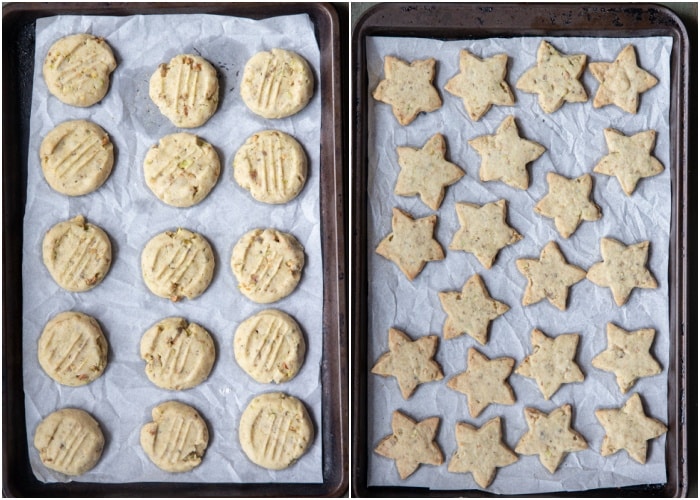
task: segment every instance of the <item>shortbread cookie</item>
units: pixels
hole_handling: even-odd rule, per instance
[[[66,311],[55,316],[46,324],[38,341],[38,360],[40,365],[49,376],[58,383],[69,386],[81,386],[89,383],[101,376],[106,366],[108,358],[108,344],[96,319],[80,312]]]
[[[161,469],[168,472],[186,472],[200,465],[209,442],[209,431],[206,423],[198,412],[190,406],[176,401],[169,401],[152,408],[152,421],[141,427],[140,442],[142,448],[152,462]]]
[[[383,438],[374,449],[376,453],[384,457],[394,460],[398,472],[401,479],[405,479],[415,472],[421,464],[434,465],[441,465],[444,461],[443,453],[435,440],[440,421],[440,417],[433,417],[417,422],[397,410],[392,413],[392,433]]]
[[[239,425],[239,438],[242,449],[250,460],[261,467],[274,470],[281,470],[291,466],[305,454],[311,445],[314,438],[314,428],[308,413],[303,403],[295,397],[279,392],[263,393],[254,398],[242,413]]]
[[[176,231],[166,231],[155,236],[146,245],[142,253],[141,263],[143,279],[150,291],[156,295],[176,302],[184,298],[191,299],[198,297],[207,289],[213,277],[215,262],[211,246],[207,240],[201,235],[179,227]]]
[[[272,119],[288,117],[301,111],[308,103],[313,95],[314,85],[314,77],[307,61],[297,53],[277,48],[268,51],[258,52],[249,59],[244,68],[240,91],[241,97],[249,109],[262,117]]]
[[[111,73],[116,69],[117,65],[114,55],[108,43],[102,38],[89,34],[73,34],[57,40],[48,51],[43,64],[43,75],[49,91],[63,103],[79,107],[89,107],[103,99],[109,89]]]
[[[265,304],[275,302],[287,296],[293,292],[300,281],[305,261],[304,250],[302,246],[294,236],[288,233],[269,228],[252,230],[243,235],[233,248],[231,260],[231,266],[233,273],[238,281],[238,288],[246,297],[255,302]]]
[[[197,386],[208,378],[216,358],[215,347],[209,332],[201,326],[179,317],[169,317],[158,322],[146,331],[142,337],[140,344],[140,356],[146,363],[145,371],[150,381],[159,387],[171,390],[184,390]]]
[[[464,172],[458,165],[445,160],[446,148],[444,137],[438,133],[431,137],[422,148],[402,147],[397,147],[398,161],[401,168],[395,188],[394,193],[403,196],[412,196],[418,194],[423,202],[433,210],[438,210],[443,200],[445,187],[453,184],[464,176]]]
[[[206,60],[200,56],[189,54],[182,54],[174,57],[167,63],[160,64],[149,80],[149,95],[151,99],[163,115],[167,117],[175,126],[182,128],[194,128],[205,124],[215,112],[218,106],[219,94],[219,85],[216,69]]]
[[[208,143],[195,135],[187,133],[174,133],[161,138],[158,143],[150,148],[145,157],[143,165],[146,184],[153,193],[157,197],[166,204],[177,207],[188,207],[198,204],[208,195],[217,182],[220,172],[220,159],[215,149]]]
[[[552,113],[560,108],[564,102],[585,102],[588,98],[585,89],[579,79],[584,71],[587,58],[585,54],[565,55],[557,51],[551,44],[543,40],[540,44],[537,51],[537,64],[525,72],[517,81],[516,88],[525,92],[538,94],[538,102],[543,111],[547,113]]]
[[[89,290],[101,283],[111,266],[112,256],[110,239],[101,228],[93,224],[87,223],[81,214],[71,219],[57,224],[50,229],[44,237],[42,247],[43,261],[56,283],[63,288],[72,292],[80,292]]]
[[[236,330],[233,343],[235,359],[241,368],[256,381],[262,383],[282,383],[290,380],[295,377],[303,363],[306,349],[305,341],[298,323],[289,315],[281,311],[273,309],[267,309],[255,314],[242,322]]]
[[[438,337],[434,335],[423,336],[414,341],[402,331],[390,327],[388,337],[389,351],[381,355],[371,370],[372,373],[382,376],[391,376],[395,377],[399,385],[403,398],[408,400],[419,384],[443,379],[443,373],[439,364],[433,359],[437,349]]]
[[[98,423],[90,414],[83,410],[72,408],[66,408],[55,411],[44,418],[36,428],[34,436],[34,446],[39,451],[40,459],[45,466],[51,469],[67,475],[75,476],[83,474],[94,468],[101,457],[105,442],[103,434]]]
[[[601,209],[590,199],[592,188],[592,178],[588,173],[579,177],[570,179],[550,171],[546,176],[549,187],[548,193],[534,207],[534,211],[543,216],[554,219],[555,226],[560,235],[565,238],[569,238],[576,230],[582,221],[594,221],[601,218]]]
[[[233,170],[234,178],[241,187],[249,191],[253,198],[264,203],[275,204],[282,204],[293,200],[300,192],[304,186],[307,176],[307,157],[301,145],[292,136],[276,130],[266,130],[251,135],[236,153],[233,162]]]
[[[391,56],[384,56],[384,79],[380,81],[372,95],[378,101],[391,105],[393,114],[401,125],[408,125],[422,112],[430,112],[439,109],[442,105],[442,100],[433,84],[436,60],[432,58],[421,60],[414,60],[410,64],[398,58]]]

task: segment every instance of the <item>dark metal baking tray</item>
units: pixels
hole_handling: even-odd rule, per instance
[[[647,4],[461,4],[452,3],[417,4],[392,3],[377,5],[366,12],[357,22],[352,37],[352,86],[353,151],[351,187],[353,196],[352,223],[351,329],[353,378],[352,459],[351,484],[353,496],[362,497],[393,496],[409,497],[430,496],[483,496],[485,492],[473,490],[433,490],[409,487],[369,487],[367,469],[369,449],[367,441],[367,378],[368,374],[366,325],[369,311],[367,261],[367,142],[368,119],[367,105],[366,36],[424,37],[449,40],[460,39],[523,36],[587,36],[602,37],[669,36],[673,38],[671,69],[671,111],[670,115],[672,208],[669,269],[671,353],[668,375],[668,431],[666,443],[667,483],[626,487],[556,493],[549,496],[578,496],[681,497],[687,494],[687,399],[686,386],[688,295],[687,267],[687,203],[689,63],[689,39],[685,28],[679,18],[665,7]]]
[[[343,148],[340,76],[340,29],[337,12],[331,5],[314,3],[271,3],[266,4],[210,3],[138,3],[80,4],[37,3],[33,4],[9,4],[3,6],[3,172],[3,301],[2,306],[3,350],[3,496],[59,496],[63,497],[142,496],[283,496],[339,496],[346,492],[348,483],[347,446],[347,352],[344,220],[343,205]],[[320,83],[322,94],[320,200],[324,284],[322,378],[323,482],[310,484],[172,483],[127,483],[112,484],[77,482],[44,484],[35,479],[29,464],[24,408],[22,364],[22,238],[28,163],[28,142],[34,58],[34,29],[37,18],[58,15],[106,15],[165,14],[215,14],[259,19],[276,16],[307,13],[313,22],[321,56]]]

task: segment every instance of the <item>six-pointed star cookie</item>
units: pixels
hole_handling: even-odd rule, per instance
[[[376,253],[394,262],[409,279],[413,280],[421,271],[428,261],[444,260],[444,252],[441,246],[433,237],[434,229],[438,217],[434,215],[418,219],[414,219],[408,214],[394,207],[392,219],[392,232],[381,241],[376,249]]]
[[[397,410],[392,413],[392,434],[384,437],[376,447],[374,451],[380,455],[394,460],[401,479],[405,479],[413,473],[421,464],[438,465],[442,464],[444,460],[443,454],[436,442],[435,438],[440,421],[440,417],[433,417],[417,422]]]
[[[499,180],[513,187],[525,190],[529,185],[529,175],[527,169],[527,164],[539,158],[546,150],[543,146],[535,142],[521,138],[513,116],[508,116],[502,122],[494,135],[484,135],[468,141],[481,157],[481,164],[479,172],[480,180],[485,181]]]
[[[647,441],[656,438],[667,431],[666,425],[656,419],[648,417],[644,412],[639,394],[634,393],[620,409],[599,409],[595,411],[595,415],[606,432],[601,449],[601,456],[607,456],[613,454],[624,448],[632,458],[643,465],[646,461],[647,451]]]
[[[534,207],[534,211],[543,216],[554,219],[557,230],[563,238],[568,238],[576,230],[582,221],[594,221],[600,219],[601,215],[600,209],[590,198],[592,187],[592,178],[588,173],[576,178],[571,179],[549,171],[547,175],[547,181],[549,185],[549,192]]]
[[[446,83],[444,88],[452,94],[462,98],[464,106],[471,119],[477,121],[491,108],[492,104],[501,105],[514,105],[514,97],[509,86],[505,81],[508,57],[506,54],[498,54],[486,59],[482,59],[465,50],[461,50],[459,62],[460,72]]]
[[[561,107],[564,102],[585,102],[588,98],[585,90],[579,79],[584,70],[586,59],[586,54],[564,55],[559,52],[550,44],[543,40],[540,44],[537,51],[537,65],[527,70],[519,79],[516,84],[516,88],[525,92],[538,94],[538,101],[541,108],[547,113],[552,113]]]
[[[634,288],[657,288],[657,282],[646,266],[648,257],[649,240],[627,246],[612,238],[602,238],[600,244],[603,261],[593,264],[589,269],[586,277],[595,284],[602,287],[610,287],[615,302],[619,307],[625,304]]]
[[[403,398],[408,399],[413,393],[419,384],[443,379],[443,374],[440,366],[433,358],[437,349],[438,337],[434,335],[425,336],[413,341],[403,332],[394,328],[389,328],[389,351],[381,355],[372,369],[372,373],[383,376],[393,376],[397,379]]]
[[[438,133],[431,137],[422,148],[402,147],[397,147],[398,161],[401,168],[398,177],[394,193],[403,196],[412,196],[418,194],[423,202],[433,210],[438,210],[443,200],[445,187],[453,184],[465,175],[461,168],[445,159],[446,147],[444,137]]]
[[[477,484],[483,488],[489,487],[495,476],[497,468],[506,466],[516,462],[518,458],[502,441],[501,417],[495,417],[487,422],[480,428],[476,428],[466,423],[457,422],[455,429],[455,434],[458,448],[453,455],[448,465],[448,472],[462,473],[471,472]]]
[[[593,101],[593,107],[598,108],[610,104],[615,104],[625,111],[636,114],[638,109],[639,95],[657,84],[658,80],[652,75],[638,66],[634,47],[628,44],[618,55],[614,62],[610,63],[604,62],[590,62],[589,67],[591,72],[600,84]]]
[[[640,179],[657,175],[664,170],[663,164],[651,154],[655,141],[656,131],[652,130],[643,131],[631,136],[627,136],[613,128],[608,128],[603,131],[608,148],[608,152],[593,169],[594,172],[610,176],[616,176],[623,190],[628,196],[632,195]]]
[[[402,60],[392,56],[385,56],[384,61],[385,80],[380,81],[372,96],[377,100],[391,105],[393,113],[401,125],[407,125],[413,121],[420,112],[430,112],[440,108],[442,104],[441,98],[433,84],[435,73],[435,59],[415,60],[409,64]]]

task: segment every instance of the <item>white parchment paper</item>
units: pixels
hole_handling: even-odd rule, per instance
[[[245,62],[256,52],[279,47],[299,52],[310,63],[318,83],[320,54],[312,23],[307,14],[256,20],[208,15],[158,15],[121,17],[64,16],[37,20],[36,49],[23,260],[24,306],[24,382],[30,459],[36,477],[46,482],[71,480],[42,466],[33,444],[34,428],[49,413],[64,406],[86,409],[101,423],[107,440],[104,453],[96,468],[74,480],[97,482],[185,481],[190,482],[322,482],[321,399],[322,310],[323,288],[319,200],[321,89],[317,88],[308,106],[298,114],[281,120],[266,120],[250,112],[239,97],[239,82]],[[233,246],[246,231],[259,227],[272,227],[292,233],[305,248],[306,263],[299,287],[285,299],[270,305],[294,316],[304,331],[307,347],[305,364],[294,380],[280,385],[255,383],[234,361],[232,345],[234,331],[241,321],[268,306],[253,303],[239,293],[229,263]],[[148,96],[148,80],[159,64],[181,53],[197,53],[211,62],[220,74],[220,107],[204,127],[189,129],[216,147],[223,166],[218,184],[201,204],[183,210],[162,204],[145,185],[142,162],[148,148],[176,129],[158,110]],[[238,422],[243,409],[256,394],[279,389],[304,401],[314,422],[316,436],[308,453],[289,469],[271,472],[250,462],[239,447]],[[109,132],[116,150],[115,166],[109,180],[95,193],[72,199],[52,191],[42,176],[38,153],[41,140],[54,126],[70,118],[92,120]],[[186,392],[159,389],[147,379],[139,352],[140,336],[161,318],[178,315],[200,324],[213,335],[218,357],[208,381]],[[278,207],[257,202],[233,180],[231,163],[236,151],[253,132],[273,128],[295,136],[310,158],[307,184],[296,200]],[[159,232],[184,227],[206,236],[215,251],[216,271],[207,292],[193,300],[174,303],[151,294],[140,276],[140,254],[147,241]],[[47,320],[64,310],[77,310],[97,317],[110,344],[109,364],[103,376],[87,386],[69,389],[50,380],[37,363],[37,341]],[[84,109],[67,106],[49,94],[41,74],[43,59],[55,39],[81,31],[105,37],[119,61],[108,94],[100,104]],[[104,281],[90,292],[69,293],[56,286],[41,260],[42,237],[52,225],[80,214],[109,233],[113,248],[113,266]],[[139,445],[139,429],[151,419],[151,408],[171,398],[195,406],[209,424],[210,440],[203,463],[191,472],[176,474],[165,473],[150,462]]]
[[[409,38],[367,37],[369,149],[368,181],[369,367],[387,350],[387,329],[397,327],[415,338],[432,333],[441,336],[436,359],[444,370],[444,380],[421,385],[407,402],[401,396],[394,378],[369,375],[368,449],[372,450],[384,436],[391,434],[391,414],[396,408],[417,420],[435,416],[442,417],[437,440],[446,457],[443,466],[422,466],[406,480],[400,480],[393,461],[369,451],[369,485],[399,485],[446,489],[480,489],[470,474],[449,473],[446,466],[456,449],[455,424],[463,421],[479,427],[495,416],[502,416],[505,443],[512,449],[528,429],[523,413],[525,406],[548,412],[568,402],[573,406],[573,426],[588,440],[589,450],[569,454],[554,474],[549,473],[535,456],[521,456],[517,463],[499,470],[488,491],[504,494],[538,493],[665,482],[664,436],[650,442],[646,466],[638,464],[623,451],[605,458],[599,454],[604,432],[594,415],[594,409],[620,407],[633,392],[640,392],[648,414],[667,423],[667,377],[669,361],[668,266],[671,191],[669,167],[670,38],[546,38],[560,51],[567,54],[586,53],[589,61],[612,61],[627,43],[635,45],[640,66],[658,77],[660,83],[642,96],[638,115],[631,115],[613,106],[594,109],[591,101],[599,84],[587,69],[582,80],[589,95],[588,103],[566,104],[550,116],[540,110],[536,96],[515,89],[516,80],[535,63],[540,37],[525,37],[454,41]],[[445,261],[429,263],[412,283],[391,262],[374,253],[377,244],[391,231],[391,210],[395,205],[420,218],[434,213],[416,197],[402,197],[392,194],[398,173],[396,146],[421,147],[437,131],[446,137],[449,160],[461,166],[467,175],[449,189],[439,210],[436,237],[446,251]],[[635,290],[624,307],[615,306],[610,290],[584,280],[570,289],[568,310],[561,312],[546,301],[525,307],[520,304],[527,280],[515,269],[516,258],[537,258],[547,241],[556,241],[568,262],[586,269],[601,259],[599,240],[611,236],[627,244],[650,240],[649,267],[660,285],[656,290]],[[519,364],[531,352],[530,333],[536,327],[552,337],[564,333],[581,334],[576,360],[585,374],[585,382],[564,385],[546,402],[533,380],[513,373],[509,379],[517,400],[513,406],[491,405],[476,419],[469,416],[464,395],[446,387],[448,380],[466,369],[467,348],[473,346],[489,357],[511,356]],[[641,181],[631,198],[623,193],[616,178],[595,174],[593,199],[602,209],[603,217],[597,222],[584,222],[567,241],[557,233],[552,220],[534,214],[533,205],[547,193],[546,173],[552,171],[573,178],[592,171],[595,164],[608,152],[602,131],[609,126],[628,135],[651,128],[658,132],[654,154],[667,168],[662,174]],[[383,56],[392,55],[407,60],[437,58],[436,87],[444,100],[441,110],[419,116],[410,126],[401,127],[393,116],[390,106],[374,100],[370,95],[383,76]],[[466,141],[495,131],[505,117],[514,114],[521,136],[546,146],[546,153],[530,165],[531,185],[526,192],[498,182],[481,183],[478,179],[480,157]],[[458,73],[459,51],[464,48],[483,58],[504,52],[509,56],[507,80],[517,99],[514,107],[493,107],[479,122],[471,122],[460,99],[443,90],[447,81]],[[459,225],[454,207],[455,202],[487,203],[503,198],[508,201],[508,221],[525,239],[502,250],[490,271],[481,266],[472,254],[446,250]],[[610,321],[628,330],[653,327],[658,332],[651,351],[663,368],[663,374],[639,380],[627,396],[620,393],[613,374],[592,368],[590,359],[606,348],[606,324]],[[460,290],[468,278],[480,273],[491,295],[512,308],[491,324],[490,341],[483,347],[467,335],[447,341],[441,337],[445,317],[437,292]]]

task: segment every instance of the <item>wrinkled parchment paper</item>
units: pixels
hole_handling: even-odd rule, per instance
[[[646,466],[638,464],[623,451],[606,458],[599,454],[604,432],[594,415],[594,409],[620,407],[634,391],[641,394],[647,414],[667,423],[667,377],[669,361],[668,270],[671,190],[669,168],[670,38],[547,38],[561,53],[587,53],[589,61],[612,61],[627,43],[635,45],[640,66],[658,77],[660,83],[643,95],[637,116],[611,106],[594,110],[591,100],[599,84],[587,69],[582,80],[589,95],[588,103],[567,104],[549,116],[539,109],[536,96],[515,89],[516,80],[535,63],[540,37],[454,41],[409,38],[367,37],[369,123],[368,216],[369,302],[369,367],[387,350],[388,329],[395,326],[415,338],[429,334],[440,335],[436,360],[443,366],[444,380],[420,385],[408,402],[402,399],[395,379],[369,374],[368,446],[371,451],[391,430],[391,413],[397,409],[420,421],[434,415],[442,418],[436,439],[446,458],[442,466],[423,466],[402,482],[392,461],[369,451],[369,485],[399,485],[445,489],[480,489],[470,474],[449,473],[446,466],[456,449],[455,423],[466,422],[479,427],[495,416],[501,416],[505,442],[512,450],[528,429],[522,410],[527,406],[548,412],[568,402],[573,406],[572,426],[588,440],[589,450],[569,454],[553,475],[539,463],[538,456],[523,456],[513,465],[499,469],[488,491],[504,494],[538,493],[665,482],[664,436],[650,442]],[[446,136],[448,159],[465,169],[466,176],[449,188],[439,210],[436,237],[447,253],[444,262],[430,262],[411,284],[393,263],[374,253],[377,244],[391,231],[391,210],[395,205],[420,218],[434,213],[417,198],[393,195],[398,169],[396,146],[421,147],[436,131]],[[649,266],[660,286],[653,290],[635,290],[624,307],[615,306],[610,290],[585,280],[570,288],[568,307],[563,313],[545,301],[532,306],[520,306],[527,280],[515,269],[516,258],[537,258],[547,241],[556,241],[568,262],[586,269],[601,259],[599,238],[613,237],[628,245],[650,239]],[[466,369],[467,349],[473,346],[490,358],[509,356],[516,359],[516,368],[531,351],[530,334],[534,327],[553,337],[567,332],[581,334],[576,359],[585,375],[584,382],[564,385],[546,402],[533,380],[513,373],[508,379],[517,398],[514,406],[490,405],[475,419],[468,414],[466,396],[447,387],[447,381]],[[557,233],[552,220],[534,214],[533,205],[547,193],[546,173],[552,171],[573,178],[592,171],[594,165],[608,152],[602,131],[609,126],[629,135],[652,128],[658,132],[654,154],[667,168],[661,175],[642,180],[631,198],[624,195],[616,178],[594,174],[593,200],[601,207],[603,217],[597,222],[584,222],[567,241]],[[432,57],[438,60],[435,83],[444,103],[440,110],[419,116],[411,125],[402,128],[394,118],[388,105],[375,101],[370,95],[383,76],[383,57],[390,54],[408,61]],[[499,182],[482,183],[478,179],[480,157],[466,141],[495,131],[505,117],[514,114],[521,136],[544,145],[547,151],[530,165],[531,185],[526,192]],[[479,122],[472,122],[464,110],[461,99],[446,92],[443,85],[458,72],[459,51],[464,48],[482,58],[505,52],[509,56],[507,80],[517,99],[514,107],[493,107]],[[518,243],[502,249],[492,269],[484,269],[473,255],[446,249],[459,226],[454,207],[455,202],[487,203],[503,198],[508,201],[508,223],[525,237]],[[651,352],[663,367],[663,374],[639,380],[627,395],[621,395],[613,374],[592,368],[590,359],[606,348],[606,324],[611,321],[627,330],[653,327],[657,333]],[[467,335],[449,341],[441,338],[445,316],[437,292],[460,290],[473,273],[481,275],[492,297],[509,305],[511,310],[491,323],[490,340],[484,347]]]
[[[264,120],[248,110],[239,96],[240,77],[245,63],[257,51],[280,47],[296,51],[308,60],[318,83],[319,51],[310,17],[302,15],[261,20],[205,15],[161,15],[121,17],[64,16],[37,20],[36,49],[23,262],[24,302],[24,382],[30,458],[36,477],[45,483],[71,479],[42,466],[33,443],[34,428],[45,415],[62,407],[77,407],[87,410],[100,422],[107,441],[102,458],[94,469],[74,480],[117,483],[149,481],[205,482],[322,482],[321,397],[320,367],[322,350],[321,321],[323,279],[320,241],[319,176],[321,98],[318,86],[309,105],[299,114],[280,120]],[[296,378],[282,385],[255,383],[235,362],[232,345],[234,332],[239,322],[268,306],[253,303],[240,294],[230,267],[231,248],[246,231],[258,227],[272,227],[292,233],[305,248],[306,264],[300,284],[290,296],[269,306],[281,309],[296,318],[305,334],[307,350],[305,363]],[[165,135],[178,131],[158,110],[148,96],[148,80],[159,64],[181,53],[201,54],[220,72],[220,108],[204,126],[188,130],[213,144],[220,156],[223,168],[217,185],[201,204],[180,210],[160,202],[145,185],[142,163],[147,149]],[[243,409],[256,394],[280,389],[306,403],[317,434],[308,453],[289,469],[272,472],[254,465],[242,452],[238,438],[238,422]],[[81,118],[93,120],[109,133],[116,148],[115,166],[109,180],[96,192],[72,199],[52,191],[42,176],[38,153],[41,140],[58,122]],[[158,388],[147,379],[138,349],[142,333],[162,318],[178,315],[200,324],[213,335],[218,357],[208,381],[187,391],[169,391]],[[295,136],[309,157],[309,178],[299,197],[285,205],[273,206],[257,202],[233,180],[231,163],[236,151],[252,133],[272,127]],[[210,287],[199,298],[174,304],[150,293],[140,275],[140,254],[147,241],[159,232],[184,227],[206,236],[216,256],[216,270]],[[88,32],[106,38],[119,61],[108,94],[102,102],[85,110],[65,105],[49,94],[41,74],[43,58],[55,39],[77,32]],[[46,322],[56,313],[73,309],[95,316],[102,326],[110,347],[108,367],[102,377],[87,386],[69,389],[52,381],[37,364],[36,343]],[[99,225],[111,236],[114,264],[103,282],[91,291],[71,294],[56,286],[41,260],[42,237],[53,224],[83,213],[89,222]],[[209,425],[210,441],[202,464],[189,473],[173,474],[162,471],[149,461],[139,444],[140,427],[151,420],[151,408],[172,398],[197,408]]]

